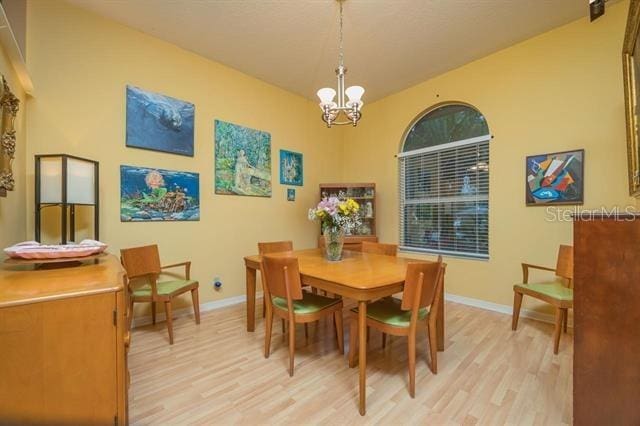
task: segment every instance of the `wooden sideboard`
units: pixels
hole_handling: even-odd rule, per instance
[[[0,424],[127,424],[127,398],[128,376],[126,357],[129,335],[127,317],[125,274],[117,258],[111,254],[78,265],[55,269],[43,268],[36,269],[31,265],[13,265],[5,263],[0,268]]]
[[[573,419],[575,425],[640,425],[640,404],[638,400],[640,393],[640,216],[623,216],[616,219],[597,217],[574,220],[574,359],[573,372],[574,384],[573,395],[574,413]]]

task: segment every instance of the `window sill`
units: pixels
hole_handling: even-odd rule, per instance
[[[398,249],[400,253],[415,254],[419,254],[435,256],[441,255],[445,257],[463,259],[468,260],[485,261],[489,261],[490,259],[489,255],[459,253],[455,252],[438,250],[422,249],[419,248],[403,247],[402,246]]]

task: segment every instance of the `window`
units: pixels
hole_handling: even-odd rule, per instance
[[[417,120],[408,131],[400,155],[400,245],[403,250],[457,255],[478,258],[488,258],[489,170],[489,143],[491,136],[484,116],[470,106],[459,104],[447,104],[431,110]]]

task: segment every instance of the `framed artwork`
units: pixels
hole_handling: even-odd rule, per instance
[[[638,41],[640,37],[640,0],[631,0],[629,7],[622,53],[623,61],[623,76],[625,99],[628,169],[629,194],[640,198],[640,130],[639,126],[640,110],[640,45]]]
[[[291,188],[288,188],[287,191],[287,201],[295,201],[295,196],[296,192],[295,189]]]
[[[149,92],[139,88],[128,85],[126,89],[126,146],[189,156],[194,156],[194,104],[160,94]]]
[[[120,214],[122,222],[153,221],[198,221],[200,217],[199,188],[199,177],[197,173],[122,165],[120,169],[121,205]]]
[[[584,198],[584,150],[577,150],[530,156],[526,157],[526,202],[527,206],[548,205],[573,205],[583,204]]]
[[[303,154],[285,150],[280,150],[280,184],[287,185],[303,186]]]
[[[245,127],[215,119],[215,194],[271,197],[272,193],[271,176],[271,135],[266,132]]]

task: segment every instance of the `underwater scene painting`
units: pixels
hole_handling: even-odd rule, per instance
[[[136,87],[128,85],[126,91],[126,146],[190,156],[194,156],[194,104],[163,95],[146,91]]]
[[[530,156],[526,158],[527,179],[526,192],[526,205],[576,204],[582,204],[584,199],[584,150],[576,150],[549,154]]]
[[[271,135],[266,132],[237,125],[215,119],[215,194],[221,194],[250,196],[271,197],[272,193],[271,178]]]
[[[280,150],[280,183],[286,185],[290,185],[303,186],[303,157],[301,153],[284,150]]]
[[[176,171],[122,165],[120,169],[121,179],[121,222],[144,221],[196,221],[200,220],[199,199],[199,177],[198,173]]]

